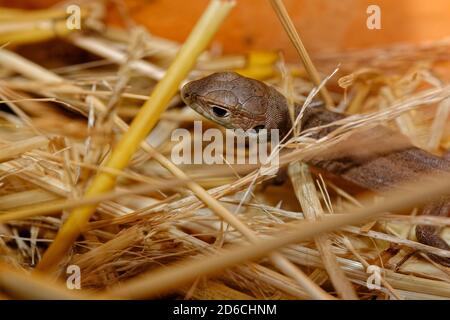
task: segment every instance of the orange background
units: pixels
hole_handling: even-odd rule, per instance
[[[307,47],[312,53],[320,51],[338,51],[349,48],[358,48],[378,46],[401,42],[417,42],[440,39],[450,36],[450,0],[298,0],[284,0],[287,7]],[[249,50],[268,49],[283,50],[289,59],[295,58],[295,54],[270,5],[268,0],[237,0],[237,4],[216,38],[215,43],[221,44],[226,52],[244,52]],[[180,41],[184,40],[207,4],[209,0],[125,0],[131,16],[138,22],[147,26],[152,33]],[[368,30],[366,26],[367,15],[366,10],[369,4],[378,4],[381,8],[382,30]],[[0,5],[21,6],[32,8],[52,5],[58,1],[52,0],[5,0],[0,0]],[[119,14],[110,3],[109,22],[119,22]]]

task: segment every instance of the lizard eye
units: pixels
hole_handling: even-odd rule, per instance
[[[212,111],[214,114],[216,116],[220,118],[227,117],[229,114],[228,110],[227,110],[224,108],[217,106],[212,106]]]

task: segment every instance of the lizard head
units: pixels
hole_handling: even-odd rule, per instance
[[[257,132],[261,129],[278,129],[283,130],[289,127],[290,121],[286,99],[275,89],[259,81],[242,76],[234,72],[219,72],[197,80],[188,83],[181,89],[181,96],[184,102],[197,112],[210,120],[230,129],[242,129],[246,131],[253,128]]]

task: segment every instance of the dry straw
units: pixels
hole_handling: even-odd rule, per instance
[[[449,257],[448,251],[419,243],[414,237],[414,224],[449,227],[449,217],[414,216],[420,210],[411,208],[441,192],[439,184],[449,178],[441,175],[437,184],[429,188],[425,177],[407,192],[383,194],[385,202],[368,203],[344,184],[333,183],[327,175],[315,182],[308,168],[299,162],[340,152],[387,151],[403,147],[402,141],[385,140],[381,130],[375,138],[348,142],[349,137],[381,124],[396,125],[426,150],[440,153],[450,146],[446,121],[450,88],[433,71],[439,60],[449,60],[447,42],[315,58],[320,69],[327,63],[329,69],[342,62],[342,67],[320,84],[329,83],[339,109],[353,115],[332,125],[338,128],[318,141],[309,138],[318,128],[301,131],[293,138],[283,142],[282,166],[290,166],[292,185],[262,187],[259,167],[252,165],[224,170],[215,166],[176,166],[168,159],[173,147],[169,132],[178,127],[191,128],[192,121],[201,119],[174,94],[182,80],[199,77],[211,72],[234,69],[243,74],[262,79],[279,88],[283,87],[291,102],[302,103],[317,83],[293,65],[283,65],[281,80],[273,65],[280,57],[272,52],[252,53],[246,56],[217,55],[217,51],[204,52],[197,58],[184,53],[193,68],[185,66],[170,76],[174,86],[153,86],[165,75],[182,45],[149,34],[128,38],[138,28],[131,24],[126,32],[92,20],[92,11],[83,5],[83,31],[63,35],[64,42],[102,58],[91,62],[77,55],[77,64],[71,64],[62,56],[62,66],[52,69],[43,68],[49,48],[40,44],[32,48],[45,56],[32,62],[14,51],[14,44],[34,42],[56,37],[43,27],[59,23],[66,15],[61,7],[32,12],[0,9],[0,39],[12,39],[13,43],[0,51],[2,69],[0,97],[12,112],[0,111],[0,256],[2,298],[103,298],[105,292],[119,298],[147,298],[172,293],[183,299],[242,299],[258,298],[305,299],[361,298],[432,299],[449,298],[450,286],[448,270],[430,261],[425,254]],[[79,264],[82,274],[82,295],[74,295],[64,289],[64,283],[52,280],[33,269],[52,240],[59,253],[44,257],[44,269],[63,275],[67,264]],[[273,1],[275,10],[304,61],[310,60],[301,44],[281,1]],[[366,268],[373,264],[382,267],[382,286],[379,290],[368,290]],[[115,139],[121,135],[134,143],[113,152],[113,164],[104,165]],[[102,193],[82,193],[95,175],[108,182]],[[140,91],[141,87],[154,89],[152,98],[138,114],[141,101],[149,99]],[[71,217],[61,230],[61,226],[73,207],[80,215]],[[120,117],[135,117],[140,118],[129,127]],[[336,74],[347,75],[336,82],[346,91],[341,92],[334,83]],[[233,3],[216,0],[214,6],[220,3],[229,10]],[[365,219],[372,220],[363,226],[356,226]],[[139,142],[153,127],[145,142]],[[66,108],[78,114],[67,115]],[[394,214],[386,212],[406,208]],[[64,254],[70,246],[73,254]],[[72,238],[81,231],[83,237]],[[300,202],[303,212],[296,211]],[[426,59],[427,63],[414,62]]]
[[[9,294],[16,299],[30,299],[57,300],[64,299],[68,300],[83,299],[94,299],[95,295],[85,293],[87,292],[80,293],[74,290],[68,290],[65,284],[54,284],[54,281],[50,278],[41,274],[28,275],[1,262],[0,263],[0,287],[4,292]]]
[[[54,242],[46,252],[38,267],[40,269],[55,267],[57,259],[61,259],[65,250],[67,250],[81,231],[84,225],[95,210],[95,206],[90,206],[76,210],[72,213],[71,217],[61,229],[57,237]],[[250,240],[255,241],[256,237],[250,229],[243,224],[224,207],[214,199],[202,188],[197,184],[193,182],[188,182],[187,185],[208,207],[238,230]],[[274,254],[272,258],[275,265],[281,270],[292,277],[306,289],[310,296],[319,299],[328,299],[332,298],[290,262],[278,254]],[[131,139],[137,143],[136,137],[143,139],[148,131],[142,132],[133,131],[134,135],[130,133],[133,123],[128,130],[117,147],[106,167],[113,169],[122,169],[125,165],[124,160],[132,155],[131,142],[125,139]],[[98,192],[103,192],[113,185],[114,181],[114,177],[107,174],[100,174],[88,189],[87,194],[89,196]],[[171,66],[172,70],[185,70],[185,74],[179,80],[176,86],[171,88],[167,87],[161,87],[171,89],[169,99],[177,89],[179,84],[190,68],[180,69],[176,63],[182,56],[183,51],[189,59],[196,58],[188,52],[197,52],[191,50],[190,46],[193,46],[193,41],[198,41],[197,37],[190,37],[191,41],[187,41],[184,47],[190,50],[181,50],[178,58]],[[139,118],[139,114],[145,114],[142,109],[134,122],[141,119],[135,127],[144,130],[150,130],[151,126],[155,124],[160,114],[164,109],[162,103],[158,114],[158,109],[152,109],[154,113],[149,113],[146,118]],[[157,161],[158,161],[178,178],[185,180],[189,179],[184,173],[166,159],[146,146],[144,144],[144,150],[152,152]],[[192,34],[199,30],[205,30],[205,26],[200,21]],[[226,10],[231,9],[231,3],[222,3],[227,5]],[[119,153],[121,145],[128,150]],[[154,90],[162,90],[157,88],[164,82],[165,77]],[[62,204],[55,204],[55,209]],[[19,214],[29,214],[20,211]],[[188,62],[192,65],[194,60]],[[114,160],[114,154],[118,155]],[[98,191],[93,187],[99,187]],[[214,21],[218,24],[218,19]],[[218,4],[218,1],[212,2]],[[217,28],[219,24],[214,25]],[[155,95],[158,98],[162,96]],[[169,74],[170,69],[166,72]],[[223,10],[222,14],[226,14]],[[151,97],[148,101],[152,101]]]
[[[313,83],[314,83],[318,88],[321,82],[320,76],[311,59],[296,29],[292,21],[282,0],[270,0],[272,5],[284,28],[292,43],[297,51],[308,74]],[[330,107],[334,106],[334,102],[330,95],[325,86],[323,86],[320,91],[322,97],[328,106]]]
[[[165,293],[171,289],[190,282],[199,277],[213,274],[237,264],[261,258],[272,251],[287,245],[294,244],[325,232],[335,230],[342,226],[362,223],[386,212],[400,209],[412,205],[419,205],[425,202],[436,199],[450,188],[450,179],[443,179],[438,178],[432,183],[428,183],[426,189],[417,188],[411,193],[397,192],[386,194],[386,200],[373,205],[367,205],[367,207],[354,209],[345,217],[334,216],[325,221],[293,223],[287,230],[268,240],[260,240],[253,245],[241,246],[228,250],[224,250],[221,255],[213,256],[208,259],[198,257],[185,264],[162,269],[139,277],[108,291],[109,295],[122,298],[151,298]]]
[[[124,134],[105,165],[106,167],[120,170],[126,167],[132,156],[142,141],[157,122],[173,95],[177,92],[179,85],[194,65],[198,57],[206,47],[234,5],[231,1],[212,0],[178,54],[175,60],[167,71],[164,77],[158,84],[130,126],[129,130]],[[95,211],[96,205],[90,205],[74,210],[43,257],[38,267],[41,270],[52,269],[65,254]],[[86,197],[102,193],[113,188],[115,183],[115,176],[101,172],[94,179],[86,192]]]

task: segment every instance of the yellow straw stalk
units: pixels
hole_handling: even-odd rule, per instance
[[[292,21],[282,0],[270,0],[271,3],[282,25],[295,48],[298,53],[307,72],[312,82],[317,86],[319,86],[321,82],[320,76],[311,59]],[[333,99],[330,95],[325,86],[322,86],[320,93],[325,102],[329,107],[334,105]]]
[[[25,30],[18,32],[0,33],[0,44],[10,43],[15,45],[20,44],[24,44],[40,42],[44,41],[49,40],[56,37],[64,37],[75,31],[67,28],[65,21],[51,22],[50,21],[42,26],[37,25]]]
[[[234,1],[212,0],[201,18],[182,47],[177,57],[168,70],[164,77],[158,84],[131,124],[129,128],[113,151],[105,166],[109,168],[121,170],[127,166],[132,156],[139,146],[141,142],[153,128],[172,97],[176,93],[181,82],[187,75],[196,62],[197,58],[204,50],[234,5]],[[75,209],[60,230],[54,241],[45,253],[37,269],[48,270],[57,264],[76,239],[95,211],[97,205],[90,205]],[[85,195],[87,197],[100,194],[114,188],[116,176],[103,172],[98,174],[92,182]]]

